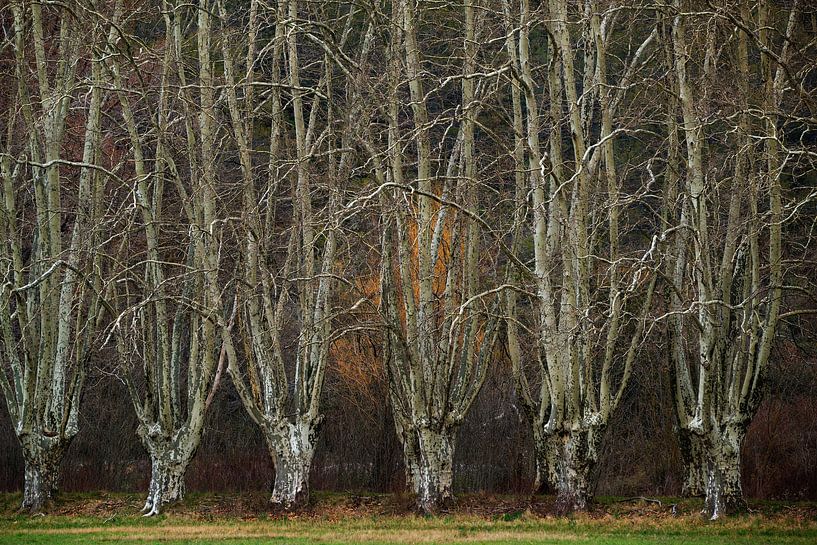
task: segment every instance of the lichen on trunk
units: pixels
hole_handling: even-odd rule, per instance
[[[531,492],[534,495],[546,494],[550,492],[550,474],[551,462],[548,453],[548,449],[541,430],[535,421],[532,423],[533,432],[535,472],[535,477]]]
[[[287,510],[298,508],[309,503],[309,475],[314,454],[320,418],[313,420],[302,418],[296,418],[295,422],[283,421],[265,430],[265,435],[275,471],[275,481],[271,501],[275,505]]]
[[[148,494],[142,512],[147,517],[159,514],[164,506],[181,501],[185,494],[185,475],[200,441],[201,430],[189,431],[188,427],[178,431],[168,438],[157,434],[158,425],[148,429],[140,427],[139,434],[151,460],[151,477]]]
[[[184,480],[189,461],[176,453],[167,453],[163,455],[151,456],[151,477],[147,499],[142,511],[145,516],[153,516],[159,514],[163,506],[183,500],[185,493],[185,485]]]
[[[34,513],[42,511],[54,498],[57,492],[60,475],[60,467],[65,452],[70,443],[70,438],[50,437],[39,436],[31,439],[27,438],[21,439],[25,464],[25,473],[23,497],[20,510]]]
[[[406,487],[409,488],[414,495],[419,497],[420,469],[420,460],[419,441],[416,432],[412,429],[407,429],[400,423],[398,418],[395,416],[395,422],[398,438],[402,446],[405,471]]]

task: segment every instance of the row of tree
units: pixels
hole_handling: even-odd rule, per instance
[[[308,479],[319,427],[324,379],[337,341],[362,335],[382,343],[391,406],[411,489],[421,511],[434,512],[451,499],[455,435],[495,361],[510,360],[519,399],[532,430],[537,466],[536,488],[552,487],[560,512],[587,508],[601,438],[628,388],[634,363],[646,342],[657,342],[670,354],[675,412],[685,466],[685,493],[705,496],[705,513],[714,518],[741,507],[740,446],[763,395],[763,377],[782,322],[799,323],[815,308],[809,273],[814,254],[817,11],[800,0],[629,2],[614,0],[465,0],[461,2],[257,0],[10,2],[0,12],[4,33],[0,61],[8,73],[2,104],[0,387],[25,458],[24,508],[39,510],[56,491],[61,460],[77,429],[84,379],[95,354],[108,354],[130,397],[153,468],[144,513],[151,515],[184,495],[184,474],[202,438],[207,410],[227,373],[251,419],[262,431],[276,470],[273,501],[289,509],[308,501]]]

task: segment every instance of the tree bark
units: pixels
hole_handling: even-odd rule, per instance
[[[534,495],[542,495],[550,492],[549,479],[551,464],[546,443],[541,431],[536,430],[536,424],[534,424],[533,440],[534,446],[535,478],[531,492]]]
[[[151,478],[147,500],[142,511],[146,516],[152,516],[158,514],[163,506],[180,501],[184,498],[185,492],[184,478],[190,459],[176,452],[171,452],[160,455],[151,455]]]
[[[395,425],[400,443],[403,449],[403,458],[405,470],[406,487],[410,489],[419,498],[420,468],[420,459],[419,442],[417,434],[413,429],[404,427],[398,420],[398,418],[395,414]]]
[[[177,432],[172,439],[158,438],[151,437],[141,433],[143,443],[148,451],[151,461],[151,477],[147,499],[142,511],[145,516],[153,516],[159,514],[162,508],[166,505],[180,501],[185,497],[185,475],[200,440],[200,435],[195,437]]]
[[[741,447],[745,434],[745,430],[732,426],[726,426],[723,431],[713,430],[710,435],[705,470],[706,474],[704,507],[703,513],[714,521],[722,516],[745,510],[746,504],[743,495],[741,481],[741,459],[740,455]]]
[[[556,492],[556,500],[555,509],[557,513],[562,514],[585,510],[592,500],[593,494],[592,472],[597,462],[597,431],[591,428],[558,432],[550,436],[547,444],[550,481]]]
[[[704,496],[706,492],[707,474],[707,459],[705,442],[700,435],[685,429],[680,429],[678,434],[683,466],[683,472],[682,495],[688,497],[700,497]]]
[[[57,492],[60,475],[60,467],[65,452],[70,443],[70,439],[54,438],[44,438],[22,441],[23,452],[25,464],[25,473],[23,499],[20,510],[34,513],[42,511],[54,498]]]
[[[454,430],[450,428],[436,429],[427,427],[418,429],[418,438],[417,445],[419,453],[418,464],[416,475],[417,506],[419,511],[425,514],[433,514],[452,503],[454,498],[452,490],[453,476]]]
[[[315,450],[319,422],[300,418],[293,423],[288,421],[281,422],[273,429],[267,431],[266,438],[275,470],[275,481],[271,502],[276,505],[286,510],[298,508],[309,503],[309,482],[310,470]]]

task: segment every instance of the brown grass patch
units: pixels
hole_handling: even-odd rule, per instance
[[[398,544],[468,542],[500,542],[527,540],[575,541],[578,537],[572,534],[526,530],[513,530],[507,529],[491,531],[484,528],[464,531],[457,528],[415,528],[349,529],[324,527],[276,528],[269,525],[248,524],[236,525],[173,525],[144,528],[114,528],[97,526],[84,528],[44,529],[28,529],[14,530],[18,534],[61,535],[103,535],[109,540],[135,541],[212,539],[305,538],[319,542],[345,542],[356,543],[385,542]]]

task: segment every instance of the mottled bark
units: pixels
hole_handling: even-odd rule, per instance
[[[680,429],[678,434],[683,466],[683,472],[682,495],[688,497],[699,497],[704,496],[706,488],[707,477],[706,466],[706,446],[703,440],[699,435],[688,430]]]
[[[286,510],[294,509],[309,504],[309,478],[311,465],[315,450],[319,421],[311,421],[304,419],[297,419],[294,423],[286,421],[279,424],[273,429],[265,432],[267,442],[275,469],[275,480],[273,492],[271,499],[272,503]]]
[[[549,478],[551,465],[547,446],[541,431],[536,430],[536,425],[534,424],[533,436],[534,450],[535,474],[535,479],[531,491],[533,495],[548,494],[551,490]]]
[[[708,451],[705,468],[705,496],[703,514],[714,520],[726,515],[745,510],[746,504],[743,495],[741,481],[741,461],[740,452],[742,443],[745,436],[745,430],[731,426],[727,426],[722,430],[714,430],[710,433]]]
[[[70,443],[70,439],[52,438],[43,437],[38,439],[28,440],[22,440],[23,452],[25,464],[25,474],[23,498],[20,511],[41,512],[54,498],[57,492],[60,475],[60,467],[65,452]]]
[[[586,510],[588,505],[592,500],[593,494],[592,472],[598,460],[597,445],[598,430],[574,430],[556,433],[548,437],[547,442],[550,482],[556,493],[556,500],[555,508],[558,514],[566,514],[576,511]]]
[[[445,428],[441,430],[429,428],[421,428],[418,432],[418,438],[417,445],[419,453],[416,487],[417,497],[417,507],[420,512],[427,514],[432,514],[452,503],[454,499],[452,490],[453,478],[453,458],[455,438],[453,429]]]
[[[395,414],[395,426],[398,438],[402,447],[406,482],[406,486],[415,496],[419,496],[420,468],[420,455],[417,434],[411,429],[406,428],[400,421],[399,417]]]
[[[157,515],[165,505],[171,504],[183,500],[185,493],[184,478],[190,463],[200,442],[201,434],[201,428],[197,427],[192,431],[188,428],[183,428],[169,437],[160,434],[158,426],[148,427],[141,426],[138,432],[151,460],[151,478],[146,502],[142,510],[145,516]]]
[[[180,501],[184,498],[185,492],[184,478],[192,456],[185,456],[185,453],[178,451],[168,451],[151,454],[151,479],[147,499],[142,511],[147,516],[152,516],[158,514],[163,506]]]

